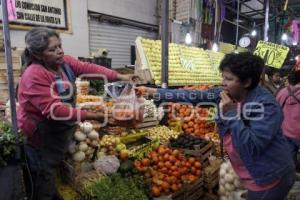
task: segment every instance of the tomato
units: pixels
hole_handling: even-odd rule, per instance
[[[160,168],[164,167],[164,163],[160,161],[158,164],[158,168]]]
[[[180,177],[180,172],[178,171],[174,171],[173,170],[172,175],[178,178]]]
[[[188,162],[186,162],[185,165],[188,169],[189,168],[191,167],[191,164]]]
[[[194,164],[195,167],[199,169],[200,167],[201,169],[201,163],[198,161],[197,160]]]
[[[189,175],[188,177],[188,181],[192,183],[196,181],[197,179],[197,177],[193,175]]]
[[[161,185],[162,188],[166,191],[168,191],[170,187],[170,184],[167,182],[163,181]]]
[[[177,160],[174,165],[178,167],[181,167],[181,162]]]
[[[163,158],[164,158],[165,161],[168,161],[169,159],[169,154],[164,154]]]
[[[162,155],[165,153],[166,149],[163,145],[160,145],[158,148],[158,152],[161,156]]]
[[[158,155],[156,151],[155,151],[151,151],[149,154],[151,158],[159,156]]]
[[[178,185],[174,184],[172,184],[171,188],[173,192],[179,191],[177,190],[179,189]]]
[[[172,151],[172,155],[176,157],[180,154],[179,150],[176,149]]]
[[[168,171],[168,168],[164,167],[159,170],[159,171],[165,174],[168,173],[169,169]]]
[[[169,155],[169,161],[173,163],[175,163],[177,161],[175,156],[171,155],[170,157]]]
[[[196,161],[195,157],[191,157],[188,159],[188,163],[189,162],[192,164],[196,162]]]
[[[172,163],[170,161],[166,161],[164,165],[166,167],[169,169],[172,167]]]
[[[150,160],[146,158],[145,158],[141,161],[144,166],[149,166],[150,162]]]
[[[158,162],[158,156],[153,156],[152,159],[153,162],[156,163]]]
[[[151,190],[151,194],[156,197],[160,196],[160,192],[161,192],[159,188],[160,187],[154,186],[152,186]]]
[[[177,166],[176,165],[172,165],[170,169],[172,170],[170,171],[174,171],[178,170]]]

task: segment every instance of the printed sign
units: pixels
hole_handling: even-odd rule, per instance
[[[68,25],[69,15],[67,5],[69,5],[68,0],[15,0],[14,5],[15,3],[15,11],[16,19],[10,20],[10,24],[14,25],[31,26],[29,27],[36,26],[45,26],[57,29],[67,30],[69,29]],[[0,14],[2,21],[2,8]]]
[[[258,56],[264,59],[266,65],[272,67],[277,68],[281,68],[284,62],[289,51],[289,48],[285,46],[276,44],[269,42],[263,41],[259,41],[253,54]]]

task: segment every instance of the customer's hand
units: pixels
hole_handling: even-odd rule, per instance
[[[236,110],[237,108],[237,103],[236,103],[231,99],[226,91],[222,91],[220,94],[221,100],[219,104],[220,111],[224,114],[225,113],[229,111]]]
[[[157,93],[157,89],[156,88],[152,88],[141,86],[140,87],[136,87],[135,89],[137,97],[138,96],[152,96],[156,94]]]

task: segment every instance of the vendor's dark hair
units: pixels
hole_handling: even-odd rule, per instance
[[[288,75],[288,80],[289,84],[294,85],[298,84],[299,82],[300,84],[300,72],[299,70],[295,70],[295,68],[293,68]]]
[[[26,34],[25,39],[26,48],[25,49],[22,56],[22,59],[24,63],[23,68],[23,72],[26,67],[27,67],[34,62],[36,63],[40,63],[41,61],[36,57],[40,55],[41,55],[44,50],[47,49],[49,42],[49,38],[55,36],[59,39],[59,34],[53,30],[45,27],[37,27],[32,29]]]
[[[252,89],[256,87],[259,83],[260,79],[264,66],[264,61],[259,57],[248,52],[245,52],[237,54],[233,53],[231,54],[227,54],[221,62],[219,68],[221,72],[225,70],[228,70],[239,78],[239,79],[242,83],[248,79],[252,79],[251,85],[246,89]]]

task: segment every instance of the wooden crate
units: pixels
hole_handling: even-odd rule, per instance
[[[158,125],[159,123],[158,119],[153,117],[149,118],[145,118],[143,121],[143,123],[139,124],[138,124],[136,128],[139,129],[144,129],[153,127]]]
[[[76,178],[82,174],[89,172],[94,170],[92,165],[87,165],[84,167],[82,167],[80,163],[71,164],[70,162],[64,160],[64,161],[61,162],[59,168],[59,174],[63,182],[70,185],[74,185],[76,181]]]
[[[206,193],[204,199],[207,200],[218,200],[219,198],[220,197],[216,194],[208,193]]]
[[[207,167],[209,164],[209,159],[208,161],[209,156],[213,154],[213,144],[210,140],[206,145],[200,148],[196,146],[194,150],[186,149],[184,149],[184,152],[185,154],[194,156],[201,161],[203,167]]]
[[[196,200],[200,199],[204,196],[203,185],[203,179],[201,176],[201,178],[196,181],[196,182],[192,184],[188,184],[184,185],[182,189],[177,192],[176,191],[173,195],[172,193],[171,199],[176,200]]]
[[[213,165],[210,165],[204,169],[203,177],[204,181],[204,187],[207,189],[213,189],[214,187],[218,185],[219,181],[219,172],[222,161],[223,160],[216,160]]]
[[[205,199],[209,200],[213,200],[218,199],[218,195],[219,179],[219,172],[222,161],[222,160],[219,159],[214,161],[213,165],[211,165],[205,168],[204,171],[203,175],[205,195]]]

